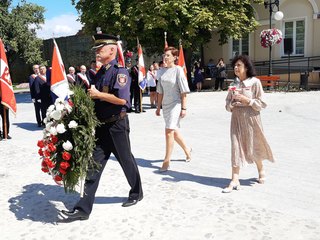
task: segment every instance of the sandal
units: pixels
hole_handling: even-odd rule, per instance
[[[258,183],[260,184],[264,184],[266,179],[265,175],[265,171],[263,170],[259,172],[259,176],[257,180]]]
[[[231,181],[228,187],[225,187],[222,191],[222,193],[230,193],[234,190],[238,190],[236,191],[240,190],[240,184],[239,180],[238,183],[236,183],[233,181]]]
[[[190,157],[186,157],[185,161],[188,162],[192,161],[191,160],[192,147],[191,149],[190,147],[189,156]]]

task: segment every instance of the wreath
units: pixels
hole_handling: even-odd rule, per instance
[[[41,161],[41,170],[46,173],[50,174],[55,182],[60,185],[64,185],[65,192],[74,192],[77,185],[86,177],[86,173],[89,168],[96,170],[99,166],[94,162],[92,153],[95,146],[95,129],[99,123],[94,112],[94,103],[82,88],[81,86],[73,86],[71,98],[66,101],[60,98],[56,99],[55,103],[48,108],[44,121],[45,125],[43,132],[43,137],[37,144]]]
[[[260,33],[261,45],[262,47],[267,48],[270,46],[273,46],[274,44],[278,44],[282,41],[283,37],[282,38],[282,33],[279,29],[273,28],[272,29],[268,29],[264,30]]]

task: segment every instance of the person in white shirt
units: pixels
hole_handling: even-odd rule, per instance
[[[156,90],[156,73],[153,65],[151,65],[148,70],[146,78],[147,78],[147,83],[148,89],[150,93],[150,100],[151,108],[156,108],[156,99],[157,95]]]

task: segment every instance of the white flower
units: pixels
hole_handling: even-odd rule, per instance
[[[72,143],[67,140],[67,141],[62,144],[62,147],[65,149],[63,150],[69,151],[73,149]]]
[[[59,104],[64,104],[64,100],[61,98],[57,98],[55,101],[54,105],[57,106]]]
[[[75,121],[73,120],[69,122],[68,126],[71,130],[71,128],[76,128],[78,125],[79,124]]]
[[[64,133],[66,131],[65,127],[63,123],[61,123],[56,126],[56,131],[60,134]]]
[[[50,116],[55,120],[60,120],[62,116],[61,111],[56,110],[52,112],[51,112]]]
[[[60,103],[56,105],[56,110],[58,111],[62,111],[64,109],[65,105],[64,104],[60,104]]]
[[[47,124],[47,118],[44,118],[43,121],[44,124]]]
[[[47,108],[47,112],[51,113],[55,108],[55,106],[54,105],[50,105],[48,109]]]
[[[55,127],[51,127],[49,131],[51,133],[49,134],[56,135],[57,135],[57,129]]]
[[[49,122],[46,124],[46,128],[44,128],[48,131],[50,131],[51,125],[52,127],[52,122]]]

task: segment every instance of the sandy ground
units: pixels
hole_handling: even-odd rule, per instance
[[[18,113],[16,119],[11,115],[11,140],[0,141],[0,183],[1,187],[0,202],[0,224],[1,240],[45,240],[58,239],[71,240],[98,239],[127,240],[168,239],[175,240],[185,239],[276,240],[316,240],[320,239],[320,176],[319,171],[320,107],[320,92],[278,93],[266,93],[268,107],[261,112],[265,133],[277,161],[273,164],[266,161],[267,181],[263,186],[254,182],[257,175],[255,166],[251,165],[240,171],[242,189],[228,194],[221,193],[222,188],[229,183],[230,171],[230,141],[229,136],[230,114],[224,108],[225,92],[201,92],[188,95],[188,115],[182,122],[181,131],[188,145],[193,147],[192,160],[189,164],[183,161],[185,157],[181,149],[175,145],[170,171],[161,174],[157,172],[162,163],[165,146],[163,118],[155,116],[154,110],[149,108],[148,99],[144,98],[145,113],[140,114],[130,113],[132,151],[137,160],[143,183],[144,199],[132,208],[122,208],[121,203],[127,198],[129,187],[117,161],[112,156],[106,167],[97,192],[94,208],[89,220],[66,223],[60,221],[59,210],[72,207],[78,198],[79,194],[65,194],[63,188],[55,184],[49,176],[41,171],[36,143],[42,136],[42,131],[36,126],[33,106],[29,94],[16,94],[18,105]]]

